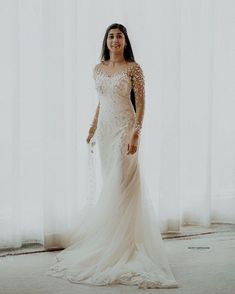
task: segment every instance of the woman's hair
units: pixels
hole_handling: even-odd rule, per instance
[[[124,34],[126,42],[126,45],[124,49],[124,59],[128,61],[135,61],[134,56],[130,42],[127,32],[126,28],[122,24],[114,23],[115,24],[111,24],[106,30],[105,35],[103,41],[102,49],[101,54],[101,61],[105,61],[110,59],[109,48],[108,50],[107,44],[107,40],[108,34],[111,29],[118,29]]]
[[[135,62],[134,56],[129,38],[127,32],[126,28],[122,24],[114,23],[115,24],[111,24],[106,30],[103,41],[101,55],[101,62],[104,61],[109,60],[110,58],[109,50],[107,46],[107,40],[108,34],[111,29],[118,29],[123,33],[125,37],[126,45],[124,49],[124,53],[123,53],[125,61],[130,61]],[[133,89],[132,89],[130,94],[130,98],[134,109],[136,112],[136,106],[135,95]]]

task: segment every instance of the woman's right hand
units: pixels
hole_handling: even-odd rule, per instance
[[[90,141],[94,135],[94,132],[89,131],[88,135],[86,140],[89,145]]]

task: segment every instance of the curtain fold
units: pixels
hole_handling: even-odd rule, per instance
[[[85,141],[88,129],[98,102],[91,70],[99,60],[104,33],[107,26],[115,22],[123,23],[127,28],[136,59],[144,70],[146,85],[146,109],[142,137],[141,156],[145,178],[155,207],[159,213],[161,232],[179,232],[182,226],[189,224],[209,226],[213,223],[235,223],[235,189],[234,185],[235,163],[235,102],[234,98],[235,56],[234,26],[235,6],[233,0],[150,0],[146,1],[82,0],[5,0],[0,3],[0,32],[1,36],[0,57],[0,95],[1,99],[0,132],[1,140],[0,163],[0,247],[20,247],[23,243],[38,242],[49,248],[66,246],[69,232],[75,227],[87,202],[93,203],[98,197],[93,188],[98,192],[101,184],[98,158],[94,158],[96,166],[96,181],[89,168],[91,154]]]

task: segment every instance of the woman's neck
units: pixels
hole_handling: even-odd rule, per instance
[[[120,54],[110,53],[110,57],[109,61],[110,65],[114,66],[118,63],[121,63],[125,61],[123,54]]]

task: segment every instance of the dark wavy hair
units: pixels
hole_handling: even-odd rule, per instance
[[[105,61],[110,59],[110,55],[109,50],[107,46],[107,40],[109,32],[112,29],[118,29],[124,34],[126,43],[123,54],[124,58],[126,61],[135,62],[135,60],[133,52],[130,41],[128,36],[127,29],[121,24],[117,23],[113,23],[107,28],[105,33],[102,45],[101,58],[100,56],[101,62],[104,61]],[[131,101],[136,112],[136,110],[135,95],[133,89],[131,91]]]

